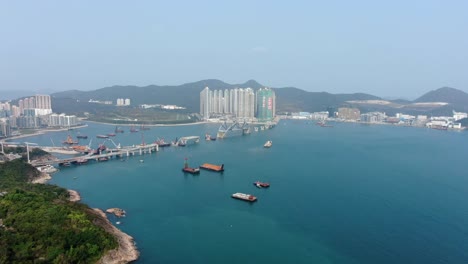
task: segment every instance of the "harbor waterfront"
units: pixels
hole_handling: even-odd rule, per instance
[[[125,132],[111,139],[123,146],[151,143],[160,137],[169,142],[184,136],[201,136],[200,142],[184,147],[160,148],[159,152],[98,163],[60,168],[49,183],[78,191],[84,203],[97,208],[123,208],[128,215],[124,218],[107,217],[119,228],[134,237],[141,255],[137,263],[397,263],[465,263],[468,259],[468,211],[465,204],[468,199],[468,179],[466,168],[467,133],[388,126],[372,126],[350,123],[333,123],[333,127],[319,127],[312,121],[282,120],[275,128],[215,141],[203,141],[204,134],[216,135],[219,125],[208,124],[168,127],[153,127],[149,130],[131,134],[124,126]],[[97,139],[95,135],[111,133],[116,126],[88,123],[87,127],[71,131],[53,132],[32,137],[27,140],[42,145],[60,144],[69,134],[76,139],[76,132],[89,136],[87,140],[80,140],[80,144],[88,144],[92,138],[94,147],[100,142],[113,147],[109,140]],[[181,173],[186,158],[191,168],[205,163],[224,164],[224,172],[201,171],[198,175]],[[253,203],[232,199],[231,195],[238,192],[254,195],[258,200]],[[271,183],[269,188],[258,188],[251,183],[258,181]],[[275,142],[270,148],[264,148],[265,141]]]

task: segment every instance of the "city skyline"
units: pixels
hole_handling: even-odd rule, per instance
[[[25,90],[42,93],[70,90],[90,90],[117,85],[171,85],[212,78],[232,83],[241,83],[252,78],[269,87],[295,87],[308,91],[336,93],[367,93],[382,97],[414,98],[423,93],[445,86],[468,91],[468,78],[465,73],[468,66],[466,45],[468,38],[464,33],[468,25],[468,18],[463,14],[468,7],[465,1],[438,2],[434,1],[393,1],[385,4],[364,0],[351,3],[340,3],[297,1],[290,3],[274,3],[263,1],[238,1],[231,3],[214,3],[210,1],[187,2],[182,9],[178,3],[143,1],[138,4],[81,1],[73,4],[56,1],[43,1],[35,3],[7,2],[0,4],[3,40],[0,44],[0,68],[3,73],[0,79],[0,92]]]
[[[264,121],[272,120],[275,116],[276,102],[274,91],[266,87],[255,91],[251,88],[217,89],[211,91],[209,87],[205,87],[200,93],[200,114],[204,120],[212,118],[229,116],[235,118],[252,120],[254,117]]]

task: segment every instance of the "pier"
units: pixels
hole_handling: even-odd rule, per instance
[[[107,149],[105,153],[93,154],[89,154],[81,156],[71,158],[51,160],[45,161],[32,161],[30,165],[36,166],[40,166],[56,164],[77,163],[82,160],[93,160],[100,161],[101,158],[119,158],[132,156],[139,155],[150,154],[159,151],[159,146],[156,144],[144,144],[146,145],[131,146],[115,149]]]

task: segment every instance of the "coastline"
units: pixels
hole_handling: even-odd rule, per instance
[[[41,175],[40,176],[32,180],[31,179],[31,183],[36,184],[45,184],[51,179],[53,178],[47,173],[43,172],[39,174]]]
[[[120,264],[129,263],[137,260],[140,254],[135,245],[133,237],[123,232],[112,224],[108,219],[105,213],[100,209],[96,208],[92,209],[90,208],[86,211],[91,215],[95,217],[93,224],[102,227],[105,231],[113,236],[117,241],[118,245],[117,249],[113,249],[106,252],[97,263],[104,264]],[[50,174],[46,173],[41,173],[39,177],[38,177],[30,182],[34,184],[46,184],[51,178]],[[81,199],[80,193],[74,190],[68,189],[69,197],[69,202],[79,202]]]
[[[135,245],[134,239],[130,236],[114,226],[108,219],[106,215],[102,210],[97,208],[93,208],[88,210],[89,213],[95,216],[94,224],[103,228],[107,232],[115,237],[118,243],[118,248],[110,250],[104,254],[101,258],[97,263],[102,264],[115,264],[128,263],[137,260],[140,254]]]
[[[6,142],[6,140],[10,140],[14,139],[23,138],[34,136],[41,135],[45,134],[49,132],[53,132],[64,131],[68,130],[68,128],[62,128],[58,129],[39,129],[39,130],[35,132],[30,134],[26,134],[15,136],[0,139],[0,142]],[[89,125],[85,124],[84,125],[76,126],[77,127],[72,127],[73,129],[86,127]]]
[[[163,127],[182,126],[187,126],[204,124],[211,123],[217,124],[217,122],[200,121],[200,122],[187,123],[181,124],[144,124],[144,126],[149,127]],[[89,122],[99,124],[111,125],[115,126],[124,127],[129,127],[138,125],[140,124],[118,124],[105,122],[101,122],[88,120],[81,120],[85,122]]]

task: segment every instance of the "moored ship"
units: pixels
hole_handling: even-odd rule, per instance
[[[202,169],[213,171],[219,172],[223,172],[224,170],[224,164],[220,165],[222,166],[211,164],[206,163],[204,164],[203,164],[199,167]]]
[[[233,198],[242,200],[246,201],[253,202],[257,201],[257,197],[254,196],[249,194],[239,193],[236,193],[232,194],[232,196]]]
[[[195,174],[199,174],[200,172],[200,168],[192,168],[188,166],[187,158],[186,160],[185,158],[184,167],[182,170],[183,172],[188,173]]]
[[[160,147],[167,147],[171,146],[171,143],[165,142],[164,139],[158,139],[155,143]]]

